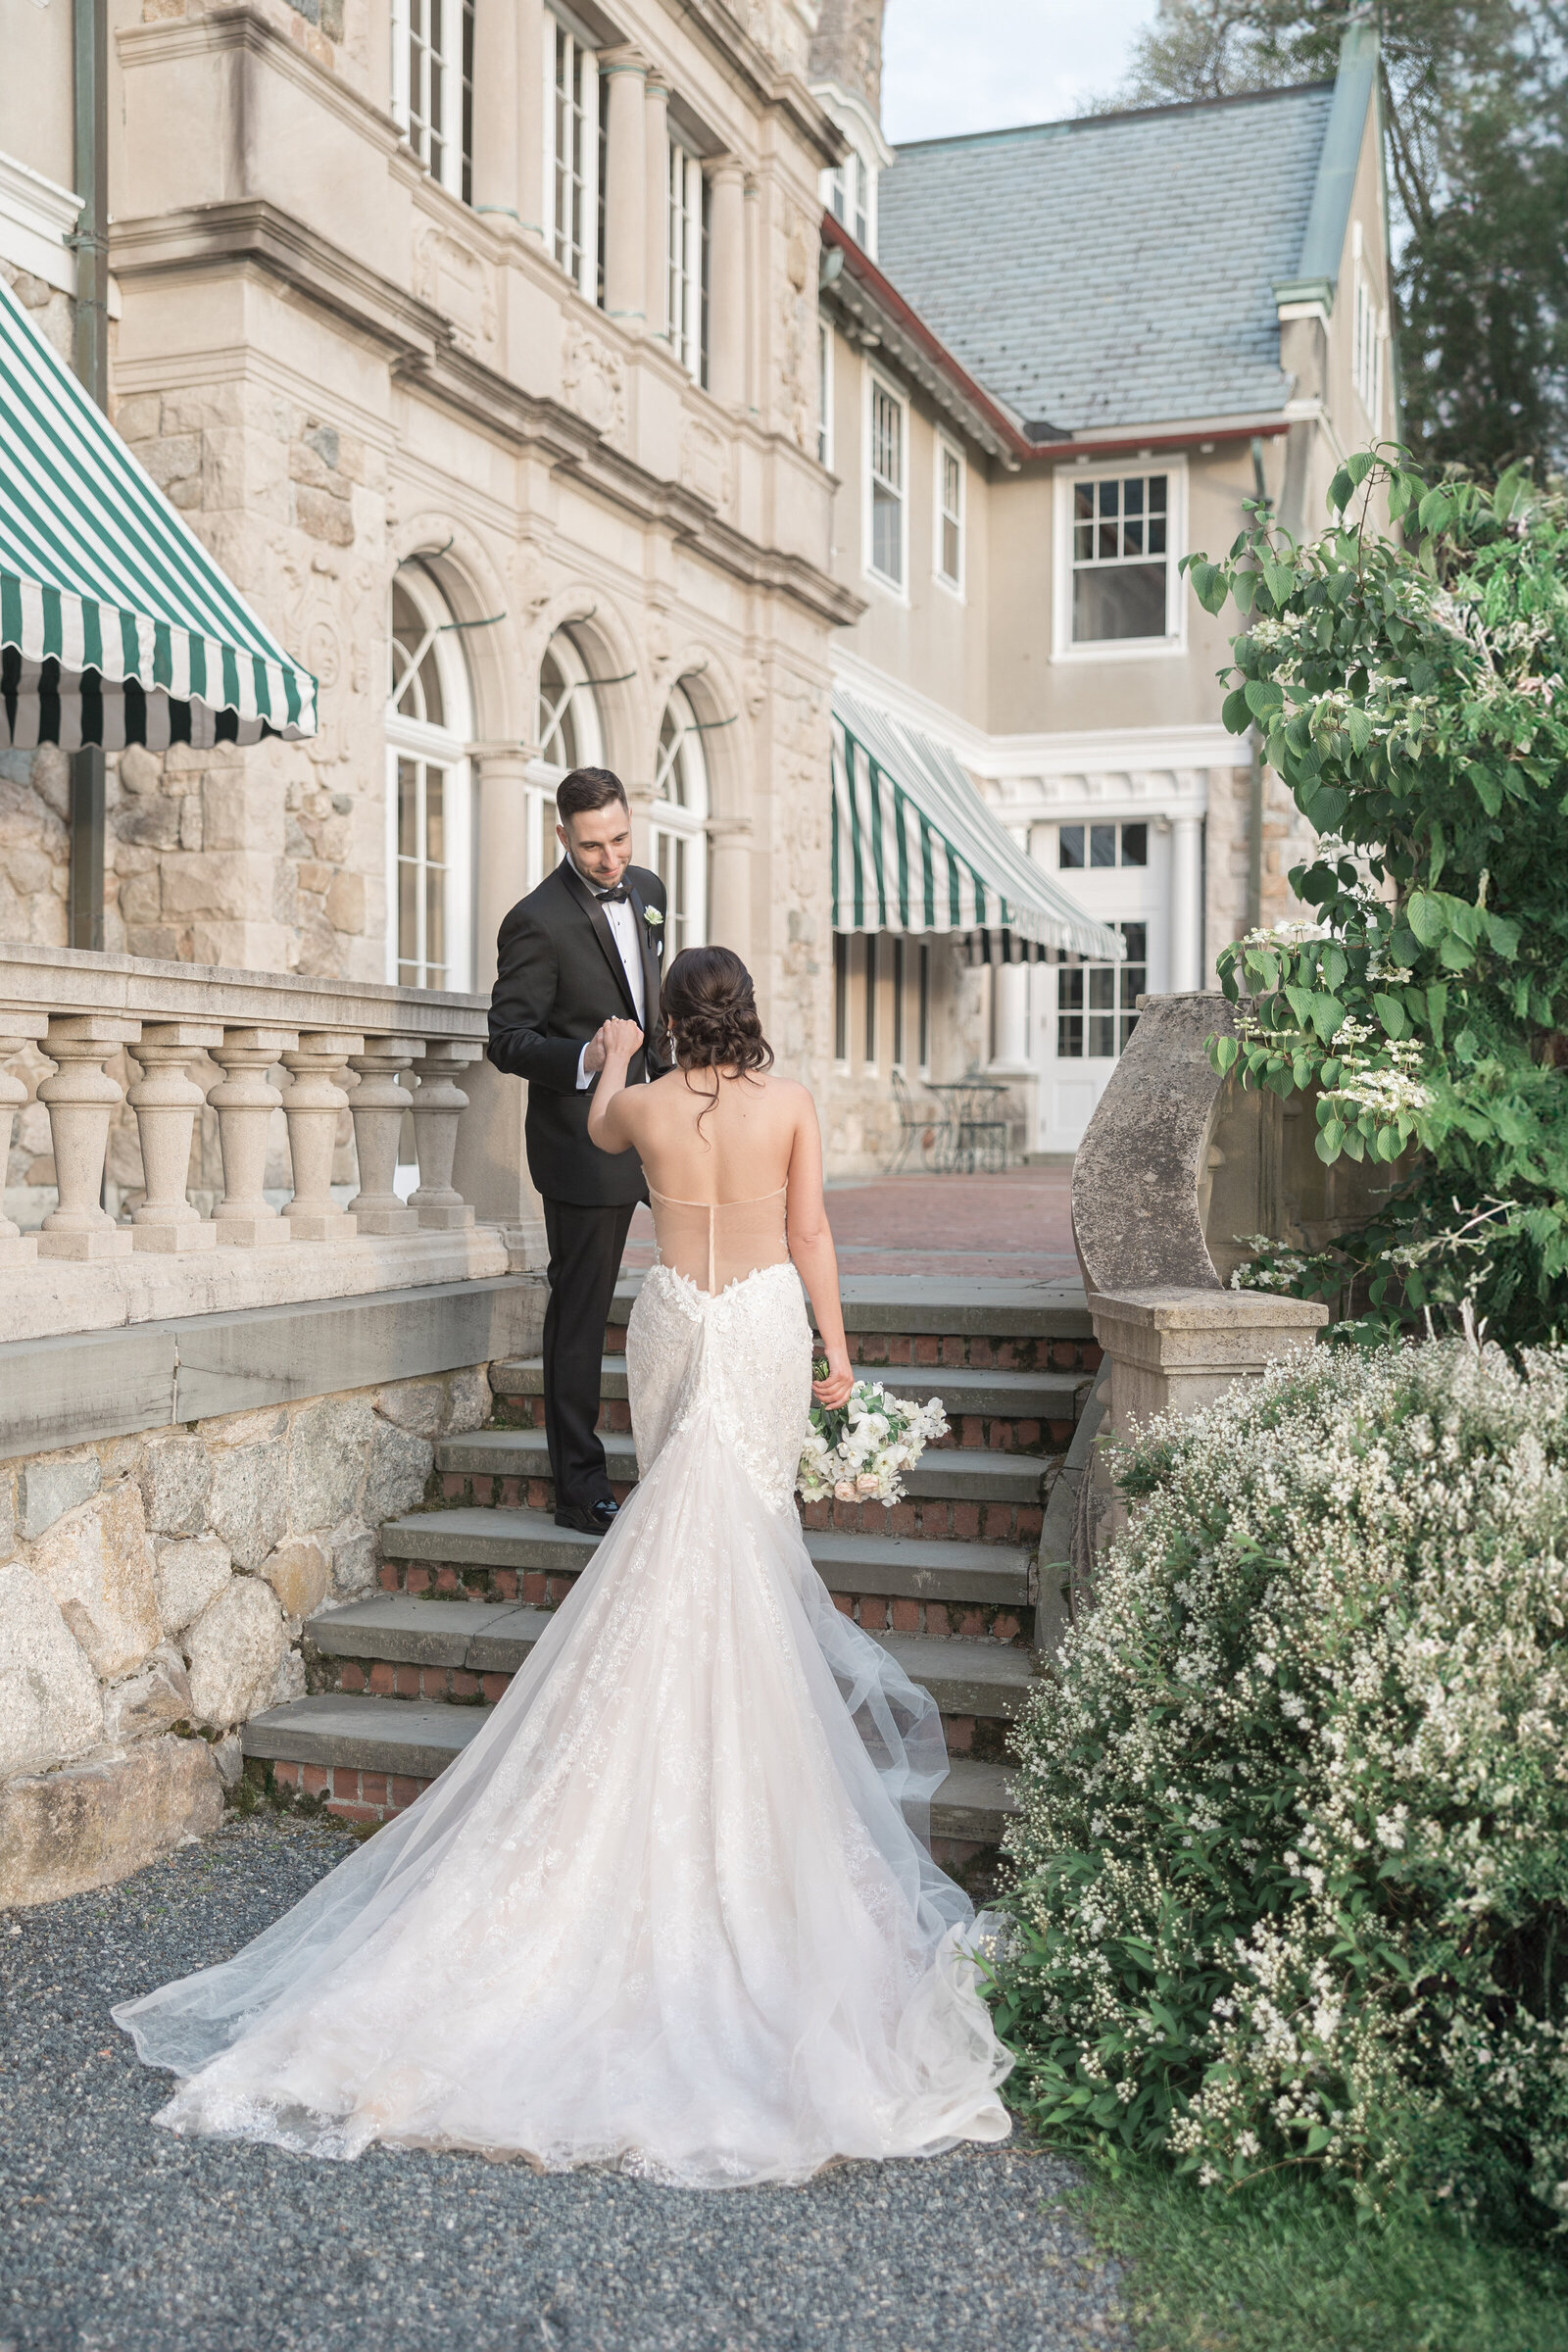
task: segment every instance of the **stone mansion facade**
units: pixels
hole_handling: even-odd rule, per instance
[[[877,0],[108,0],[110,413],[131,450],[320,689],[321,729],[311,742],[110,759],[103,946],[137,957],[455,992],[487,989],[499,917],[554,861],[552,788],[566,765],[602,760],[631,786],[639,857],[665,876],[676,944],[719,937],[752,962],[780,1058],[826,1102],[832,1165],[864,1170],[889,1145],[892,1068],[940,1078],[985,1061],[1014,1090],[1014,1137],[1031,1151],[1071,1150],[1147,989],[1198,986],[1225,937],[1283,908],[1289,823],[1217,720],[1224,625],[1200,613],[1175,571],[1188,548],[1228,544],[1257,491],[1296,528],[1311,527],[1336,452],[1393,424],[1372,36],[1351,35],[1337,84],[1236,102],[892,149],[880,131]],[[854,910],[833,883],[844,696],[972,790],[975,835],[1040,919]],[[0,111],[0,270],[47,335],[69,350],[75,280],[72,12],[67,0],[14,0]],[[68,944],[67,762],[46,751],[0,756],[0,941]],[[12,1155],[11,1195],[50,1181],[36,1105]],[[1054,963],[1063,905],[1089,924],[1073,961]]]

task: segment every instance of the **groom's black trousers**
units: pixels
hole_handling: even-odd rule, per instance
[[[543,1370],[546,1436],[558,1506],[585,1507],[612,1495],[605,1451],[597,1433],[602,1360],[608,1315],[635,1203],[607,1206],[585,1206],[545,1199],[543,1205],[549,1250],[549,1298],[543,1331]]]

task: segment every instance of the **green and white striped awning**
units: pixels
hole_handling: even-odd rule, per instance
[[[1094,920],[1031,859],[1001,824],[951,750],[844,688],[835,688],[832,707],[833,818],[831,853],[833,926],[836,931],[929,933],[1007,933],[1011,939],[1096,961],[1120,961],[1125,952],[1119,934]]]
[[[284,654],[0,280],[0,748],[97,746],[253,743],[270,733],[295,740],[317,732],[317,681]]]

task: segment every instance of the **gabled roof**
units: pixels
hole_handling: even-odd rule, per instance
[[[1198,417],[1267,415],[1283,409],[1292,385],[1280,367],[1276,284],[1298,277],[1331,115],[1346,116],[1348,92],[1327,81],[1292,89],[904,145],[879,184],[879,262],[891,282],[976,379],[1029,423],[1072,435]]]

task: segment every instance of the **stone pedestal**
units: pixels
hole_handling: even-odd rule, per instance
[[[47,1036],[47,1015],[0,1006],[0,1188],[4,1182],[4,1170],[10,1150],[15,1114],[27,1102],[26,1086],[4,1066],[9,1059],[21,1053],[28,1043],[39,1043]],[[35,1237],[23,1235],[17,1225],[0,1213],[0,1268],[33,1262],[38,1251]]]
[[[44,1051],[58,1063],[56,1074],[38,1088],[49,1112],[59,1204],[44,1220],[37,1242],[40,1255],[76,1259],[120,1257],[133,1249],[131,1229],[115,1224],[101,1204],[110,1119],[122,1100],[122,1089],[107,1073],[103,1064],[122,1046],[134,1045],[142,1029],[138,1020],[100,1014],[79,1014],[50,1019]]]
[[[498,1225],[506,1236],[510,1260],[514,1270],[544,1266],[548,1255],[541,1201],[527,1171],[524,1134],[527,1095],[525,1083],[481,1058],[463,1075],[469,1105],[462,1117],[452,1177],[464,1200],[472,1203],[480,1223]]]
[[[1108,1417],[1113,1435],[1125,1440],[1133,1427],[1168,1411],[1186,1415],[1212,1401],[1242,1378],[1256,1378],[1269,1362],[1311,1348],[1329,1316],[1326,1304],[1253,1292],[1169,1289],[1113,1295],[1090,1294],[1089,1302],[1097,1339],[1112,1364]]]
[[[226,1075],[208,1097],[218,1113],[224,1183],[223,1199],[215,1209],[214,1224],[219,1240],[228,1247],[284,1246],[291,1238],[289,1225],[265,1199],[263,1188],[270,1118],[283,1099],[265,1074],[300,1044],[298,1032],[276,1029],[228,1029],[214,1054]]]
[[[145,1200],[130,1213],[134,1248],[175,1252],[215,1246],[217,1225],[201,1218],[186,1195],[194,1123],[205,1102],[204,1091],[189,1076],[190,1063],[202,1053],[221,1046],[223,1034],[221,1026],[176,1022],[146,1025],[133,1053],[144,1073],[126,1097],[136,1114],[142,1158]]]
[[[293,1195],[285,1214],[292,1241],[347,1240],[357,1232],[356,1219],[333,1201],[330,1189],[331,1169],[340,1112],[349,1105],[347,1091],[336,1081],[351,1056],[364,1053],[365,1037],[328,1033],[301,1033],[297,1050],[284,1053],[281,1060],[293,1079],[284,1100],[293,1174]]]
[[[459,1074],[482,1055],[478,1044],[442,1041],[427,1046],[413,1105],[420,1184],[411,1197],[410,1205],[417,1211],[419,1226],[451,1230],[474,1224],[474,1207],[454,1188],[452,1180],[460,1121],[468,1104],[468,1098],[456,1083]]]
[[[351,1101],[361,1186],[349,1209],[360,1233],[383,1235],[409,1234],[419,1231],[419,1213],[401,1200],[395,1190],[398,1143],[404,1116],[412,1108],[413,1097],[397,1080],[425,1050],[418,1040],[391,1038],[371,1040],[363,1054],[350,1056],[350,1063],[361,1079]]]

